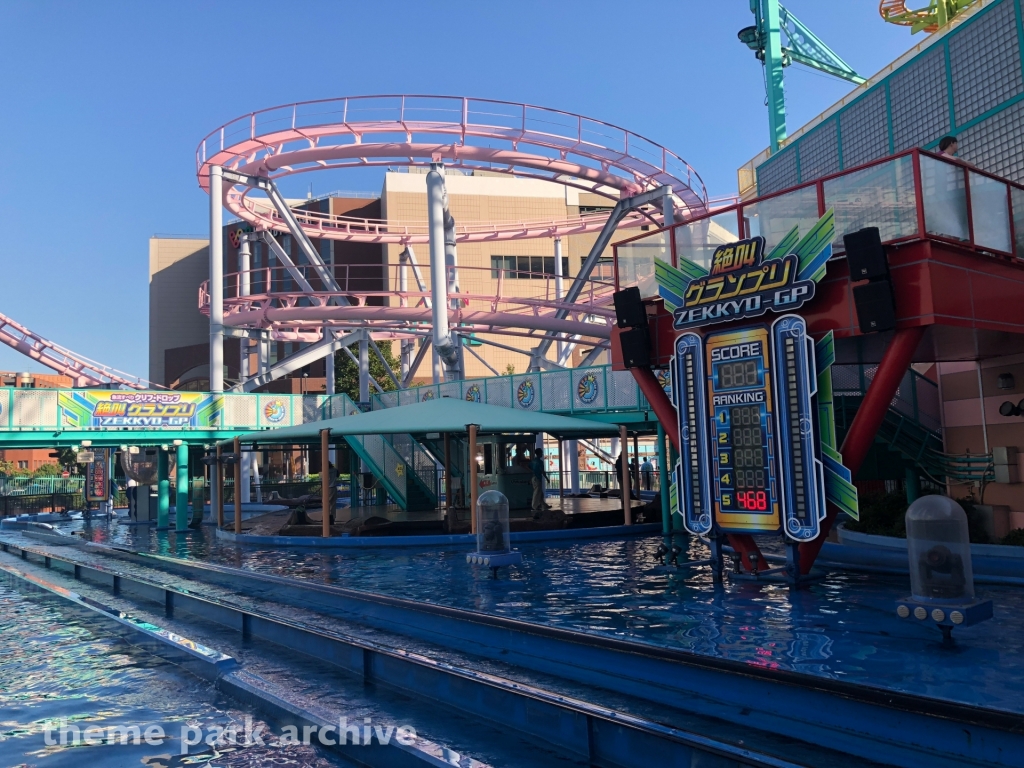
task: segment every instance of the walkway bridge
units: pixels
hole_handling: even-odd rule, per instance
[[[30,389],[0,388],[0,448],[96,446],[171,446],[178,440],[198,449],[255,430],[291,426],[360,413],[363,409],[347,396],[174,392],[79,389]],[[373,395],[369,407],[379,409],[446,397],[627,425],[631,433],[654,435],[657,425],[653,410],[631,373],[604,365],[434,384]],[[971,478],[986,467],[967,467],[957,458],[944,456],[937,418],[937,394],[932,383],[912,371],[906,378],[878,436],[878,450],[894,452],[897,461],[917,465],[926,477]],[[444,453],[440,438],[415,439],[410,435],[366,435],[348,439],[353,450],[402,509],[434,509],[438,502],[438,468]],[[834,370],[838,429],[844,434],[874,374],[875,366],[836,366]],[[456,439],[452,443],[454,474],[465,464],[466,446]],[[131,419],[151,421],[148,426],[125,425]]]

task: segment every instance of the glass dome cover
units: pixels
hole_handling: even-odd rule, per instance
[[[908,509],[905,517],[912,592],[914,599],[935,602],[961,604],[971,603],[975,598],[967,517],[962,507],[952,499],[939,495],[928,495],[915,500]]]
[[[485,492],[478,497],[476,514],[477,518],[477,552],[497,553],[510,551],[509,526],[509,503],[507,497],[498,491],[492,490]]]

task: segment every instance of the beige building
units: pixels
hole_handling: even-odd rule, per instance
[[[460,228],[497,222],[563,221],[584,214],[610,210],[614,204],[609,198],[549,182],[476,171],[472,176],[449,170],[445,176],[451,214]],[[460,291],[481,296],[497,296],[501,276],[501,295],[554,299],[554,267],[555,242],[552,237],[488,242],[460,242],[457,247]],[[410,172],[387,172],[381,197],[383,215],[390,221],[425,223],[427,214],[425,169],[414,169]],[[485,344],[471,348],[488,362],[492,371],[472,353],[465,355],[467,378],[495,375],[495,370],[504,374],[510,365],[519,374],[527,369],[530,357]],[[597,232],[565,237],[562,244],[564,291],[568,289],[597,237]],[[484,334],[482,338],[527,351],[539,342],[525,335]],[[413,247],[429,289],[429,248],[424,244]],[[393,275],[404,245],[385,245],[385,258]],[[609,261],[595,269],[594,276],[612,283],[611,247],[603,255]],[[429,382],[431,370],[426,364],[417,371],[417,382]],[[632,232],[625,231],[613,241],[627,237]],[[416,287],[410,274],[410,289]],[[578,347],[574,356],[577,362],[580,356]],[[554,347],[547,357],[554,359]]]
[[[209,379],[209,323],[207,317],[201,314],[198,307],[199,286],[209,275],[209,243],[208,238],[164,236],[153,236],[149,245],[149,380],[155,383],[173,387],[199,377]]]
[[[207,239],[181,236],[154,236],[149,242],[150,324],[149,379],[173,388],[208,388],[209,322],[198,310],[199,286],[209,275]],[[451,170],[445,175],[451,210],[458,227],[481,227],[494,222],[556,222],[613,208],[612,199],[548,182],[479,171],[470,175]],[[555,294],[554,265],[555,243],[552,238],[458,243],[459,291],[477,296],[497,296],[500,284],[501,295],[553,299]],[[386,173],[381,195],[350,196],[341,193],[314,200],[288,202],[298,208],[425,228],[427,218],[425,169]],[[312,239],[313,245],[333,267],[339,282],[358,293],[373,292],[367,304],[395,304],[395,299],[381,295],[398,289],[398,266],[403,246]],[[527,370],[529,356],[479,342],[465,356],[467,378]],[[562,243],[564,290],[568,289],[599,233],[593,232],[565,237]],[[480,338],[527,351],[538,345],[538,339],[526,329],[511,329],[521,335],[487,334]],[[237,248],[229,234],[248,225],[236,222],[225,225],[225,272],[229,275],[237,269]],[[252,244],[252,269],[277,268],[276,260],[262,242]],[[224,358],[228,380],[238,376],[238,340],[226,339]],[[429,247],[424,243],[412,246],[428,291],[430,286]],[[319,391],[325,382],[322,362],[308,370],[307,391]],[[610,284],[613,279],[610,246],[593,276]],[[271,346],[271,363],[298,349],[298,342],[281,342]],[[415,383],[427,383],[433,375],[429,356],[418,369]],[[279,242],[299,264],[303,261],[289,235],[281,235]],[[584,343],[575,349],[571,366],[593,345]],[[612,238],[612,243],[640,231],[628,228]],[[253,275],[253,293],[258,293],[266,285]],[[408,290],[417,290],[412,271],[408,271]],[[290,384],[287,380],[271,384],[275,391]]]

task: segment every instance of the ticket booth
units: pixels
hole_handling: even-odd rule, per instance
[[[496,490],[503,494],[508,500],[510,510],[527,510],[531,509],[532,493],[532,473],[529,467],[532,452],[536,443],[536,436],[532,434],[525,435],[495,435],[479,437],[476,450],[478,495],[491,490]]]

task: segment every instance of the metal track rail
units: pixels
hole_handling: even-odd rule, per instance
[[[1,550],[71,575],[76,579],[110,589],[113,594],[161,605],[167,618],[185,613],[237,630],[246,639],[266,641],[333,665],[373,683],[388,686],[409,695],[432,699],[520,732],[597,766],[649,766],[651,755],[662,755],[669,765],[700,764],[700,755],[718,757],[726,765],[798,768],[799,764],[767,755],[538,688],[386,646],[196,594],[115,570],[84,565],[70,558],[2,542]]]

